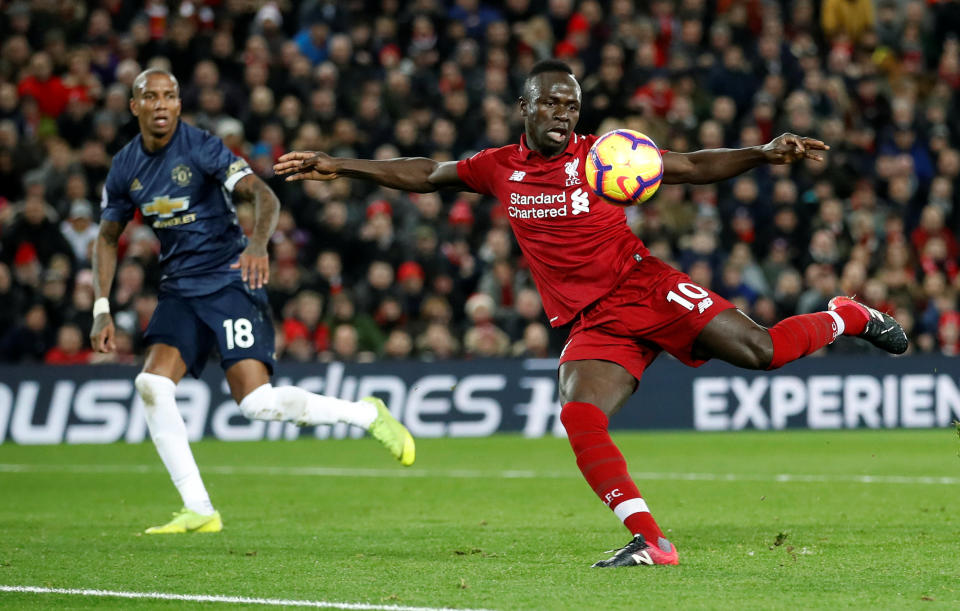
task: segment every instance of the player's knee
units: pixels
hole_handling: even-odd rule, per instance
[[[773,343],[767,330],[761,327],[759,327],[746,334],[743,344],[746,352],[746,361],[743,366],[747,368],[760,370],[768,368],[773,358]]]
[[[152,409],[157,405],[161,397],[166,394],[174,395],[175,383],[171,379],[158,375],[145,372],[142,372],[136,376],[134,381],[135,387],[144,404],[145,408]]]
[[[582,430],[586,428],[599,428],[606,429],[608,422],[608,418],[598,407],[592,404],[584,402],[569,402],[564,404],[561,410],[560,417],[561,422],[567,431],[578,430]]]
[[[270,383],[259,386],[249,393],[240,401],[239,406],[241,411],[246,418],[253,420],[284,420],[283,411],[278,403],[275,390]]]

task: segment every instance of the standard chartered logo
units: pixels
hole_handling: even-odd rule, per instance
[[[517,193],[511,193],[510,200],[511,204],[516,205],[547,205],[559,203],[566,203],[566,192],[561,192],[557,194],[548,194],[542,193],[535,195],[525,195]]]
[[[569,194],[569,208],[567,192],[563,191],[551,194],[545,193],[530,195],[515,193],[510,194],[508,213],[510,217],[521,219],[538,219],[545,218],[566,217],[569,211],[574,215],[590,212],[590,202],[588,193],[581,188],[578,188]]]
[[[571,194],[572,215],[576,215],[589,212],[589,196],[580,188],[579,188]]]

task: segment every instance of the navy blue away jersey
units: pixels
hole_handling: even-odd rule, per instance
[[[161,243],[160,263],[162,267],[161,290],[173,292],[186,297],[211,294],[228,284],[241,273],[230,268],[246,246],[246,239],[238,223],[230,194],[239,180],[252,172],[247,163],[230,151],[218,137],[180,121],[169,143],[161,150],[149,154],[142,146],[142,137],[138,135],[116,154],[104,185],[101,219],[126,223],[133,217],[136,209],[140,209],[145,222],[153,228]]]

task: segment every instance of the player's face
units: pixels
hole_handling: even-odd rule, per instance
[[[146,80],[144,87],[134,93],[131,103],[131,112],[137,117],[141,131],[156,138],[162,138],[172,133],[176,126],[181,110],[181,102],[178,88],[174,81],[164,74],[151,74]]]
[[[529,147],[548,156],[552,156],[564,150],[573,133],[579,119],[581,104],[581,89],[575,78],[571,75],[560,72],[546,72],[536,76],[521,102],[521,113],[525,121],[525,131]]]

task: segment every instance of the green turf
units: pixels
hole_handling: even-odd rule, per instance
[[[404,471],[372,440],[195,444],[195,452],[226,526],[222,534],[151,537],[138,534],[179,507],[178,499],[151,445],[25,447],[0,445],[0,464],[30,466],[20,473],[0,467],[0,585],[169,592],[419,606],[504,609],[769,608],[956,608],[960,603],[959,439],[953,430],[923,431],[802,432],[717,434],[657,433],[615,435],[634,473],[654,473],[639,486],[681,554],[681,566],[598,570],[589,567],[605,550],[626,543],[629,535],[580,478],[566,440],[500,436],[485,439],[420,440],[417,465]],[[1,608],[183,608],[184,603],[0,592]],[[362,476],[278,472],[270,475],[224,472],[230,466],[371,469]],[[954,483],[859,483],[854,476],[950,477]],[[684,480],[667,473],[734,474],[739,478]],[[776,474],[820,475],[824,481],[776,481]],[[91,472],[86,466],[117,466],[116,472]]]

